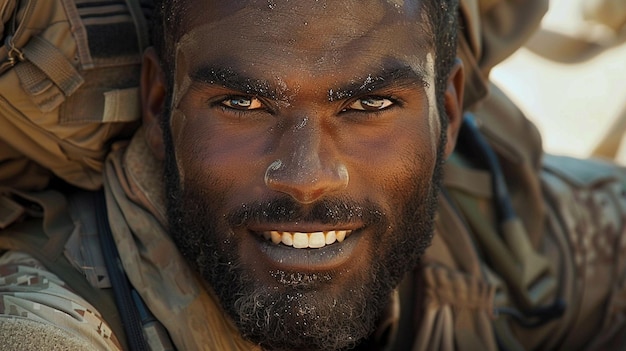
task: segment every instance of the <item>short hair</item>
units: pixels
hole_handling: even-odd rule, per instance
[[[435,62],[437,102],[443,126],[447,126],[447,118],[443,110],[443,97],[447,86],[447,82],[456,57],[458,24],[458,12],[459,0],[423,0],[422,7],[425,11],[425,16],[431,31],[432,37],[428,41],[434,48],[436,57]],[[171,91],[172,84],[173,54],[174,42],[178,36],[181,23],[180,18],[187,10],[184,0],[154,0],[155,8],[152,24],[152,42],[166,72],[166,83]]]

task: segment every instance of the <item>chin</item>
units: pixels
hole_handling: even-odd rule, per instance
[[[335,284],[332,279],[314,283],[318,279],[310,275],[294,274],[281,272],[278,285],[273,286],[248,284],[248,291],[235,298],[226,298],[227,311],[236,324],[243,336],[269,350],[338,350],[352,348],[373,331],[382,306],[386,306],[388,294],[378,289],[372,289],[372,282],[365,283],[352,281]],[[285,281],[289,281],[289,286],[279,285]],[[297,284],[298,281],[307,281],[304,285]],[[240,276],[247,274],[240,272]]]

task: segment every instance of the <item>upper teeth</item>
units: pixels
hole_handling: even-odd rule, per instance
[[[262,233],[265,239],[270,240],[275,244],[282,244],[296,248],[321,248],[327,245],[333,244],[335,241],[342,242],[352,231],[350,230],[335,230],[337,231],[314,232],[309,233],[297,232],[290,232],[268,231]]]

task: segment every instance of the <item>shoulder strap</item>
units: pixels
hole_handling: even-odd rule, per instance
[[[106,266],[125,330],[130,350],[137,351],[156,349],[166,351],[171,351],[175,350],[169,335],[164,327],[152,314],[138,293],[130,283],[124,270],[111,230],[108,217],[105,195],[103,191],[98,191],[94,197],[94,207],[96,211],[96,216],[100,241]]]
[[[109,223],[108,218],[104,193],[100,190],[94,197],[94,207],[96,210],[96,217],[99,230],[99,236],[104,258],[116,301],[120,311],[130,350],[135,351],[149,350],[147,342],[144,336],[140,315],[136,304],[138,300],[133,298],[131,292],[132,288],[123,269],[115,243],[113,239]]]
[[[472,114],[465,113],[459,140],[463,152],[470,154],[472,159],[477,160],[480,167],[489,172],[491,179],[491,197],[479,198],[475,195],[454,189],[449,189],[449,194],[471,228],[475,239],[484,256],[489,258],[493,270],[504,279],[515,300],[516,308],[498,307],[497,313],[510,315],[521,325],[528,328],[537,327],[562,316],[566,306],[558,295],[557,286],[557,279],[551,271],[549,262],[544,255],[536,250],[530,242],[528,233],[516,214],[498,158],[488,142],[478,128]],[[546,300],[551,298],[555,299],[550,304],[545,305]],[[484,209],[491,209],[493,213],[489,215]]]

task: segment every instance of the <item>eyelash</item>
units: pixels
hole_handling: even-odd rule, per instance
[[[222,112],[233,114],[237,116],[238,118],[249,117],[251,113],[257,113],[264,112],[268,113],[273,114],[273,112],[263,100],[259,98],[254,96],[240,95],[230,95],[223,97],[208,103],[210,106],[219,108]],[[223,103],[230,100],[235,100],[238,99],[257,99],[261,102],[263,107],[261,108],[249,110],[239,109],[232,107],[227,106]]]
[[[389,95],[388,96],[382,95],[369,95],[367,96],[359,97],[351,100],[347,103],[345,108],[341,110],[341,113],[382,113],[389,110],[397,107],[401,107],[403,105],[401,101],[397,98],[393,96]],[[351,105],[360,100],[365,100],[368,99],[383,99],[388,100],[392,103],[390,105],[381,109],[375,110],[368,110],[348,109],[350,105]]]
[[[340,112],[340,114],[349,113],[367,114],[373,117],[386,112],[392,109],[403,106],[403,102],[396,97],[389,95],[370,95],[353,99],[348,101]],[[267,112],[273,115],[273,111],[268,108],[266,103],[261,99],[255,96],[237,95],[230,95],[211,103],[212,106],[220,108],[223,111],[227,113],[232,113],[239,117],[243,117],[251,113],[260,112]],[[360,100],[364,100],[369,98],[372,99],[385,99],[390,101],[392,104],[379,110],[367,110],[349,109],[349,106]],[[239,98],[254,99],[259,99],[263,106],[262,108],[254,109],[251,110],[239,109],[227,106],[223,103],[229,100],[234,100]]]

